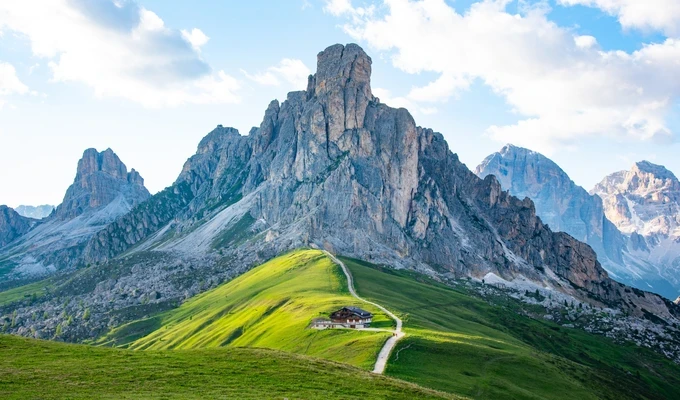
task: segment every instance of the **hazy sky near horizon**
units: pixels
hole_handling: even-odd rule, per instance
[[[217,125],[234,126],[244,134],[260,123],[267,104],[273,99],[284,100],[288,91],[305,89],[307,76],[315,70],[316,54],[331,44],[357,42],[373,59],[372,91],[386,104],[410,109],[417,123],[443,133],[451,148],[472,169],[486,156],[509,142],[544,153],[558,163],[576,183],[589,189],[609,173],[628,168],[643,158],[680,173],[678,134],[680,126],[680,3],[676,0],[454,0],[326,0],[254,1],[76,0],[9,0],[0,3],[0,205],[59,204],[75,175],[76,163],[86,148],[113,149],[128,167],[139,170],[152,194],[172,184],[201,139]]]

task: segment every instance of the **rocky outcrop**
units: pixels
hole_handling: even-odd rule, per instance
[[[26,205],[22,205],[15,208],[15,211],[22,216],[29,218],[38,219],[42,219],[48,217],[55,210],[55,206],[50,205],[30,206]]]
[[[26,233],[34,226],[36,221],[19,215],[15,210],[4,205],[0,205],[0,248],[5,246]]]
[[[610,175],[606,177],[592,189],[591,193],[596,194],[604,200],[606,216],[622,231],[629,234],[634,232],[646,237],[653,236],[676,237],[680,236],[680,183],[673,173],[662,166],[643,161],[637,163],[628,171],[621,171]]]
[[[126,167],[114,152],[110,149],[100,152],[91,148],[86,150],[78,164],[76,176],[73,184],[68,188],[63,201],[57,208],[55,212],[55,218],[63,220],[74,218],[90,210],[96,210],[108,205],[122,195],[126,204],[135,205],[147,199],[150,195],[148,191],[144,186],[144,180],[133,168],[129,173]]]
[[[592,189],[591,193],[602,198],[606,216],[623,232],[630,236],[629,245],[641,274],[648,280],[653,281],[652,285],[663,288],[663,293],[669,298],[675,298],[680,290],[680,183],[673,173],[662,166],[645,161],[635,163],[630,170],[617,172],[606,177]]]
[[[0,264],[4,264],[2,279],[5,281],[42,276],[58,270],[71,268],[84,263],[82,255],[86,244],[93,236],[121,216],[127,214],[130,210],[150,197],[149,193],[143,185],[143,179],[134,169],[128,172],[126,167],[112,150],[108,149],[100,153],[93,149],[87,149],[79,162],[74,182],[67,190],[62,204],[48,217],[32,224],[31,229],[0,251]]]
[[[407,110],[389,108],[373,96],[370,89],[371,60],[358,45],[333,45],[318,55],[317,74],[310,76],[307,91],[291,92],[283,103],[275,101],[268,106],[262,124],[243,137],[231,128],[218,127],[199,144],[197,154],[186,163],[179,179],[166,193],[183,193],[164,216],[151,221],[155,212],[144,207],[164,204],[159,194],[97,235],[87,246],[89,261],[105,261],[124,251],[131,254],[153,251],[191,259],[210,257],[238,260],[240,266],[254,263],[293,248],[313,245],[346,255],[402,267],[416,268],[435,275],[483,277],[490,273],[507,280],[526,279],[601,305],[616,305],[641,315],[641,307],[666,318],[677,311],[654,294],[628,295],[623,286],[610,279],[590,247],[563,233],[554,233],[538,218],[532,200],[512,197],[493,176],[481,180],[453,155],[442,135],[431,130],[418,127]],[[604,247],[604,221],[600,221],[599,232],[584,231],[584,238],[599,236]]]

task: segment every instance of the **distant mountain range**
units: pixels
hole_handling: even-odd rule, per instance
[[[314,247],[379,264],[411,269],[442,281],[462,278],[517,288],[549,291],[577,302],[655,321],[675,321],[680,314],[678,306],[655,294],[631,288],[610,278],[589,243],[602,255],[604,266],[625,263],[629,239],[605,218],[602,202],[569,182],[560,170],[535,154],[516,167],[501,156],[487,162],[489,171],[508,170],[481,178],[467,168],[449,148],[442,134],[417,126],[408,110],[391,108],[372,95],[370,83],[372,60],[358,45],[333,45],[317,55],[317,72],[309,77],[307,90],[289,93],[285,102],[271,101],[260,125],[244,137],[236,129],[218,126],[199,143],[197,151],[187,162],[173,185],[150,197],[138,172],[128,170],[112,151],[86,150],[78,166],[76,177],[60,206],[47,218],[37,223],[9,212],[2,226],[10,227],[7,244],[0,248],[0,272],[5,283],[62,270],[52,282],[59,282],[59,290],[17,310],[19,323],[5,328],[17,333],[53,332],[58,317],[41,319],[30,316],[64,312],[64,297],[87,304],[93,311],[86,327],[69,327],[72,341],[92,337],[127,320],[143,317],[152,306],[156,310],[175,307],[178,303],[291,249]],[[517,192],[531,192],[538,203],[504,192],[505,187]],[[554,202],[555,215],[538,218]]]
[[[29,205],[21,205],[13,209],[20,215],[29,218],[38,219],[42,219],[48,217],[56,207],[52,205],[31,206]]]
[[[646,161],[638,162],[628,171],[617,172],[606,177],[590,193],[575,184],[559,166],[542,154],[508,144],[498,152],[487,157],[476,169],[476,174],[481,177],[495,175],[503,187],[515,196],[532,198],[536,206],[537,213],[553,230],[565,232],[589,244],[596,252],[601,263],[617,280],[644,290],[650,290],[663,295],[674,300],[680,293],[680,279],[678,275],[680,264],[680,230],[677,225],[680,220],[680,183],[672,173],[663,167]]]

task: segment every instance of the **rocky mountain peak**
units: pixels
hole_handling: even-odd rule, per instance
[[[95,148],[90,148],[85,150],[82,157],[78,163],[77,174],[76,179],[87,179],[88,176],[100,172],[110,175],[115,178],[120,179],[127,179],[127,169],[125,166],[115,153],[109,148],[100,153]]]
[[[502,187],[518,197],[529,197],[534,199],[539,191],[544,190],[545,180],[551,180],[554,189],[569,187],[575,186],[567,175],[558,165],[548,158],[537,152],[510,144],[506,144],[499,152],[491,154],[477,166],[475,173],[482,178],[490,174],[495,175]],[[555,224],[548,221],[551,227],[559,229]]]
[[[0,205],[0,247],[4,246],[26,233],[37,221],[21,216],[13,209],[5,205]]]
[[[677,200],[680,198],[676,192],[680,192],[680,183],[674,174],[663,166],[646,161],[641,161],[636,163],[627,171],[619,171],[608,176],[595,186],[591,192],[605,196],[609,194],[620,193],[634,194],[643,197],[650,196],[662,201],[664,196],[673,198]]]
[[[355,44],[331,46],[318,55],[318,71],[309,78],[308,90],[289,93],[285,102],[271,101],[260,126],[243,137],[228,128],[217,127],[201,143],[197,153],[188,160],[174,186],[154,196],[150,201],[99,232],[86,246],[87,262],[105,261],[128,250],[170,252],[175,260],[199,259],[208,256],[226,260],[238,260],[239,268],[298,247],[319,246],[347,256],[405,268],[414,268],[451,277],[486,277],[489,273],[508,281],[526,279],[605,304],[629,300],[602,268],[591,248],[566,234],[553,232],[538,218],[532,200],[514,198],[492,177],[481,180],[451,152],[442,134],[417,126],[407,109],[394,109],[374,99],[370,87],[371,59]],[[667,314],[669,310],[662,305],[645,305],[645,309]],[[536,174],[555,173],[537,166],[539,159],[533,161]],[[633,305],[642,302],[630,296]],[[568,186],[571,181],[556,179]]]
[[[591,193],[596,194],[603,199],[607,216],[622,231],[628,234],[635,232],[645,236],[655,235],[659,234],[665,237],[671,236],[676,237],[680,236],[680,182],[673,173],[662,166],[646,161],[642,161],[633,165],[630,170],[616,172],[606,177],[592,189]]]
[[[307,93],[308,100],[313,96],[317,98],[321,104],[328,123],[328,135],[330,140],[337,140],[345,130],[363,128],[367,105],[373,98],[370,85],[371,69],[372,60],[359,45],[353,44],[344,45],[336,44],[319,53],[317,57],[317,72],[309,78]]]
[[[110,149],[99,152],[95,149],[91,148],[84,151],[82,158],[79,160],[75,179],[73,184],[68,188],[63,201],[56,209],[55,217],[59,219],[68,219],[76,217],[87,211],[101,208],[111,203],[119,196],[123,196],[124,202],[130,207],[144,200],[150,196],[149,192],[144,186],[144,181],[140,174],[134,169],[128,172],[127,168],[117,155]]]
[[[674,174],[663,166],[662,165],[654,164],[648,161],[643,160],[634,164],[630,170],[638,174],[649,174],[653,175],[657,179],[678,181]]]
[[[601,199],[586,192],[586,190],[575,184],[569,177],[556,163],[539,153],[528,149],[507,144],[498,152],[490,155],[476,168],[475,173],[483,178],[489,175],[495,175],[503,188],[519,198],[529,197],[534,201],[537,213],[553,230],[565,232],[582,241],[586,242],[596,251],[601,262],[610,266],[612,262],[620,265],[622,261],[622,252],[625,245],[624,238],[605,217]]]
[[[310,88],[315,95],[320,96],[325,93],[332,92],[337,89],[354,88],[359,89],[360,94],[370,98],[371,94],[370,81],[372,59],[365,53],[361,47],[355,44],[349,44],[345,46],[341,44],[337,44],[327,48],[317,55],[317,69],[310,82],[314,84]]]
[[[217,125],[217,127],[202,139],[198,146],[197,154],[205,154],[213,152],[216,149],[222,146],[227,142],[229,138],[240,137],[241,135],[237,129],[230,127],[223,127],[223,125]]]

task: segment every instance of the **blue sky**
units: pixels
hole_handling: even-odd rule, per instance
[[[202,137],[217,125],[234,126],[244,134],[260,122],[267,104],[274,98],[284,100],[288,91],[304,89],[305,75],[315,70],[316,54],[331,44],[357,42],[373,57],[373,92],[389,105],[409,107],[418,124],[443,132],[451,148],[471,168],[508,141],[543,152],[557,162],[577,183],[589,189],[610,172],[629,168],[632,163],[645,158],[680,173],[677,132],[680,127],[680,40],[680,7],[676,0],[649,0],[645,9],[637,0],[476,1],[410,0],[363,1],[359,0],[221,1],[26,0],[0,6],[0,201],[9,205],[59,203],[74,176],[77,161],[85,148],[112,148],[129,167],[140,171],[152,193],[172,183]]]

